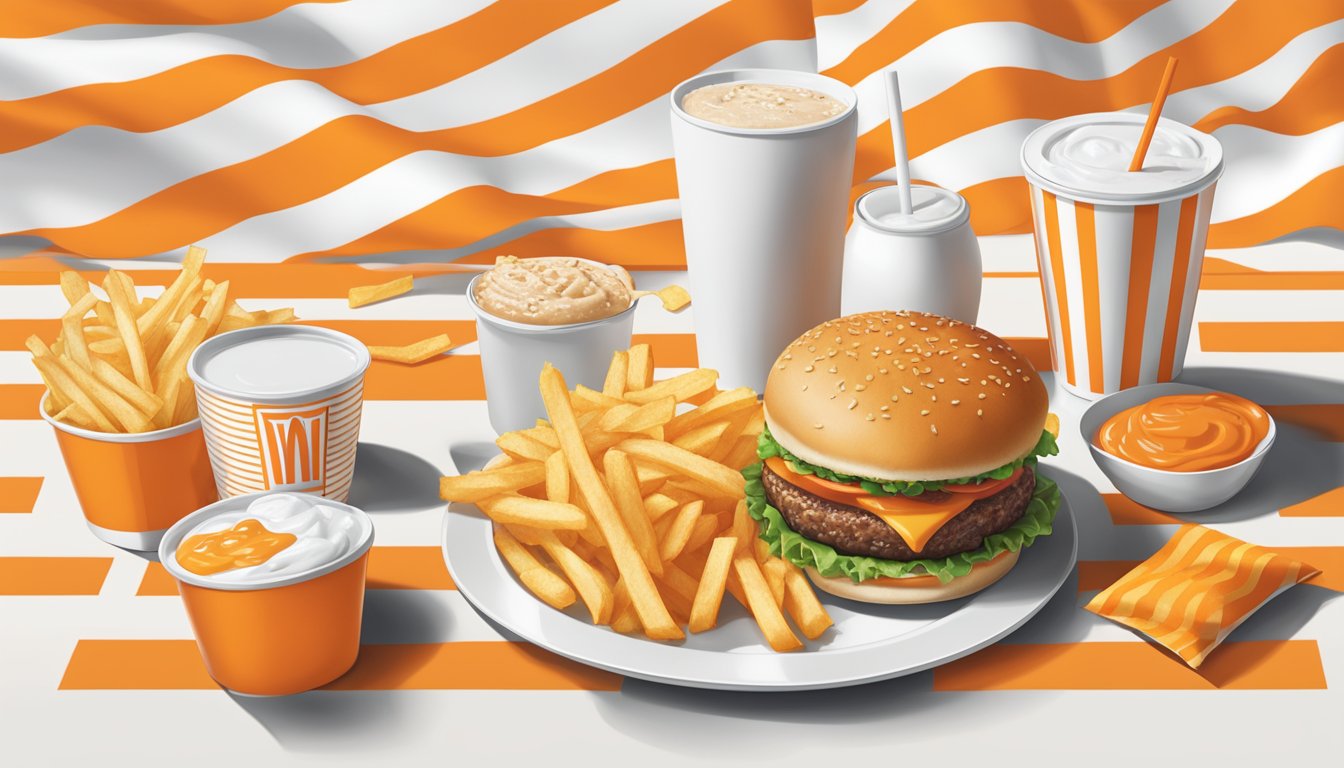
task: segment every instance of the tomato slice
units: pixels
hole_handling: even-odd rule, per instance
[[[1017,481],[1023,472],[1023,467],[1017,467],[1009,477],[1001,480],[988,480],[978,483],[961,485],[947,484],[940,489],[950,493],[967,493],[988,496],[1000,491]]]

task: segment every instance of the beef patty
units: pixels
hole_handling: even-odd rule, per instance
[[[998,493],[975,501],[936,532],[920,552],[913,551],[898,533],[875,515],[860,508],[842,504],[818,496],[791,484],[764,465],[761,478],[768,503],[780,511],[790,528],[805,537],[829,545],[842,554],[870,556],[889,560],[906,560],[944,557],[980,548],[985,536],[1005,530],[1021,518],[1032,496],[1035,484],[1034,471],[1026,466],[1016,482]],[[952,494],[930,491],[931,499],[944,498]]]

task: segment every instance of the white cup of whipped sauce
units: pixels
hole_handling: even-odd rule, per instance
[[[1171,381],[1182,369],[1190,333],[1215,187],[1224,167],[1222,147],[1215,137],[1169,119],[1159,120],[1141,171],[1128,172],[1146,117],[1135,113],[1094,113],[1048,122],[1029,135],[1022,146],[1021,161],[1029,187],[1053,367],[1066,391],[1091,399],[1139,385]]]
[[[951,190],[916,184],[911,186],[912,213],[900,213],[900,192],[897,186],[878,187],[856,199],[854,218],[845,241],[841,305],[842,315],[884,310],[929,312],[973,324],[977,321],[982,285],[982,261],[978,243],[969,223],[969,206],[962,196]]]
[[[532,427],[547,414],[538,388],[539,375],[547,361],[560,370],[571,388],[581,384],[600,391],[614,351],[627,349],[632,341],[635,300],[632,280],[623,268],[572,257],[549,257],[508,261],[472,279],[466,294],[475,316],[490,424],[499,433]]]

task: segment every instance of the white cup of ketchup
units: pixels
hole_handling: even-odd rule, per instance
[[[1276,436],[1274,419],[1260,406],[1228,393],[1187,384],[1161,383],[1130,388],[1094,402],[1081,417],[1080,430],[1099,468],[1122,494],[1139,504],[1166,512],[1183,513],[1207,509],[1225,502],[1241,491],[1258,471]]]

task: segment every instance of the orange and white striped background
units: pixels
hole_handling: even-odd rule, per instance
[[[786,743],[791,760],[865,758],[899,740],[903,758],[945,759],[952,738],[1032,746],[995,755],[1006,766],[1073,750],[1113,758],[1115,725],[1142,717],[1144,754],[1291,754],[1294,748],[1344,750],[1344,601],[1328,599],[1344,582],[1344,262],[1334,201],[1344,192],[1344,105],[1335,92],[1344,70],[1344,5],[1335,0],[943,1],[874,0],[596,1],[454,0],[35,2],[0,0],[0,428],[0,755],[33,765],[118,752],[190,753],[196,765],[268,764],[288,756],[328,765],[393,753],[409,766],[475,758],[507,764],[555,758],[582,741],[593,765],[624,759],[651,766],[762,760]],[[1054,392],[1064,425],[1061,484],[1080,522],[1079,572],[1042,614],[1002,644],[935,671],[854,691],[766,699],[678,692],[567,664],[498,633],[457,595],[440,559],[437,475],[480,464],[493,449],[464,277],[427,275],[409,296],[351,311],[346,290],[383,279],[368,267],[429,273],[445,259],[566,253],[633,265],[644,289],[685,281],[664,98],[671,85],[703,69],[732,65],[815,68],[856,85],[863,100],[856,191],[890,172],[878,70],[901,66],[914,176],[964,192],[973,211],[985,256],[983,322],[1048,370],[1049,348],[1016,145],[1040,121],[1087,110],[1144,108],[1169,53],[1182,59],[1166,114],[1216,134],[1227,149],[1229,169],[1219,184],[1184,377],[1266,402],[1280,423],[1279,441],[1255,487],[1223,509],[1192,520],[1311,562],[1325,573],[1275,599],[1193,671],[1080,606],[1162,545],[1181,521],[1126,502],[1093,466],[1076,426],[1083,403]],[[194,241],[211,248],[205,276],[231,282],[247,309],[294,307],[304,322],[341,330],[371,344],[399,345],[446,331],[461,347],[417,367],[375,361],[369,370],[352,502],[368,508],[377,528],[361,662],[333,691],[273,702],[232,700],[210,685],[170,580],[157,564],[100,543],[87,532],[49,427],[35,417],[41,387],[22,347],[27,334],[55,335],[63,306],[55,270],[133,268],[145,295],[168,281],[180,249]],[[694,308],[675,316],[640,306],[635,340],[652,342],[662,376],[695,365]],[[1190,734],[1237,733],[1215,744]]]

